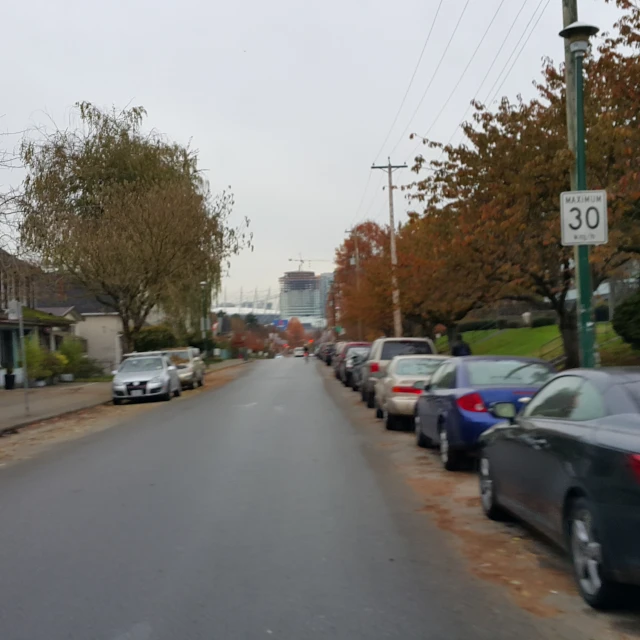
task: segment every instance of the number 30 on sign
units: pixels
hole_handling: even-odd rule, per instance
[[[604,244],[608,242],[607,197],[606,191],[589,191],[565,192],[561,194],[561,244],[567,246],[576,245],[591,245]]]

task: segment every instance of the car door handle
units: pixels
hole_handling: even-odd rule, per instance
[[[549,448],[549,444],[547,440],[545,438],[539,437],[541,438],[533,438],[531,442],[532,442],[532,447],[537,450],[541,450]]]

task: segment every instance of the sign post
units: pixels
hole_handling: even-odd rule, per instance
[[[589,260],[589,245],[605,244],[608,240],[607,191],[585,191],[567,192],[561,194],[561,239],[563,246],[576,246],[575,270],[577,285],[578,321],[581,361],[582,367],[591,368],[596,364],[595,347],[596,343],[591,304],[592,294],[591,274]],[[579,185],[585,183],[580,179],[584,175],[578,170]]]
[[[8,319],[13,321],[18,320],[19,326],[19,336],[22,365],[22,372],[24,395],[24,400],[25,416],[29,415],[28,379],[28,374],[26,354],[26,344],[24,331],[24,327],[22,307],[22,303],[18,300],[14,299],[9,302],[8,315]]]

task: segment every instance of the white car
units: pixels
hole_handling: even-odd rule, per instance
[[[293,353],[294,357],[303,357],[304,355],[304,348],[302,347],[295,347]]]

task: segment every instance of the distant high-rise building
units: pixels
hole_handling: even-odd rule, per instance
[[[323,313],[321,308],[320,279],[314,272],[306,271],[287,272],[279,279],[280,285],[280,310],[283,318],[300,317],[322,317]]]

